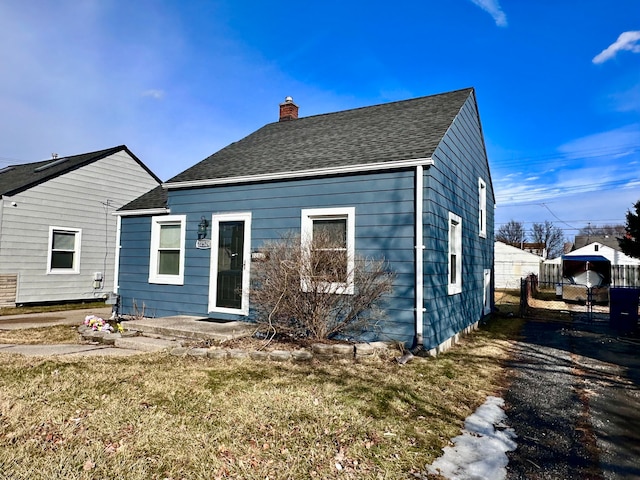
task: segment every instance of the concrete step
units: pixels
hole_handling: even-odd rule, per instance
[[[201,320],[197,317],[180,316],[149,319],[143,319],[123,322],[124,328],[137,331],[147,336],[154,335],[192,340],[210,340],[223,341],[252,335],[255,330],[255,325],[249,323],[236,321],[228,322],[221,322]]]
[[[181,342],[175,340],[163,338],[156,338],[144,336],[133,336],[129,337],[123,337],[115,339],[115,347],[130,349],[148,352],[152,352],[168,350],[182,346]]]

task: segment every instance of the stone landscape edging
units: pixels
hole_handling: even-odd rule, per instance
[[[251,359],[257,361],[288,362],[302,363],[315,360],[324,361],[343,360],[362,361],[392,358],[400,354],[398,348],[391,343],[383,342],[370,342],[372,343],[339,344],[313,343],[310,349],[305,348],[292,350],[274,350],[270,351],[227,348],[217,346],[205,347],[179,346],[167,350],[170,355],[221,360]],[[128,330],[122,333],[95,331],[86,325],[82,325],[77,329],[84,340],[113,346],[118,338],[139,336],[139,332]]]

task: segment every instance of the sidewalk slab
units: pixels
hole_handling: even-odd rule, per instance
[[[9,354],[17,354],[27,356],[118,356],[122,356],[142,353],[138,350],[126,349],[121,349],[103,345],[60,344],[38,345],[0,344],[0,354],[4,353]]]
[[[140,336],[133,337],[122,337],[115,340],[115,347],[122,349],[128,349],[147,352],[153,352],[167,350],[181,346],[180,342],[173,340],[155,338]]]

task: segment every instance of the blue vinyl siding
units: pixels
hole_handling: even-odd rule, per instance
[[[131,313],[134,299],[140,308],[144,302],[148,316],[191,315],[207,317],[211,250],[196,250],[197,226],[202,216],[210,220],[212,214],[248,212],[252,214],[251,234],[252,250],[259,249],[265,241],[279,239],[285,232],[300,233],[301,209],[336,207],[355,207],[355,250],[357,255],[378,258],[385,257],[396,276],[393,293],[386,298],[387,319],[372,332],[362,336],[362,340],[398,340],[411,344],[415,335],[415,169],[270,182],[172,190],[168,191],[168,205],[172,215],[187,215],[184,285],[148,284],[151,217],[122,217],[122,226],[119,287],[124,313]],[[435,347],[483,317],[484,269],[493,269],[494,195],[475,100],[471,94],[432,156],[434,164],[424,168],[423,232],[424,258],[423,266],[424,302],[424,345],[428,350]],[[462,218],[462,293],[448,295],[448,251],[449,211]],[[479,203],[478,178],[486,182],[486,237],[479,236],[478,217]],[[247,318],[216,314],[216,318]]]
[[[425,316],[424,335],[426,348],[433,348],[483,317],[484,270],[493,268],[494,196],[478,118],[473,101],[467,101],[433,156],[434,165],[425,170],[424,235],[425,252],[424,263]],[[448,255],[448,211],[462,217],[462,290],[460,294],[449,295],[447,289]],[[479,236],[479,213],[478,178],[482,178],[487,183],[487,234],[485,238]]]
[[[158,316],[182,314],[208,316],[209,274],[211,250],[196,250],[197,225],[202,215],[210,220],[212,214],[234,212],[252,212],[252,250],[258,249],[265,241],[278,239],[286,232],[300,233],[301,209],[354,206],[356,210],[355,229],[357,255],[386,259],[397,276],[393,293],[386,301],[387,319],[368,338],[372,339],[412,341],[414,331],[414,175],[413,170],[402,171],[244,185],[232,185],[195,189],[173,190],[169,191],[169,206],[172,214],[187,214],[187,228],[185,270],[185,284],[181,286],[151,284],[147,283],[149,262],[150,219],[142,217],[122,217],[122,251],[119,283],[124,313],[130,313],[134,297],[139,307],[143,301],[149,313]]]

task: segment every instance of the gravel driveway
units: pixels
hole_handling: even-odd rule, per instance
[[[640,479],[640,341],[636,338],[619,336],[610,329],[607,321],[594,319],[567,323],[529,320],[524,328],[522,340],[515,345],[515,356],[508,366],[512,384],[505,395],[509,425],[514,428],[518,436],[518,448],[509,454],[508,479],[559,479],[563,480],[620,479]]]

